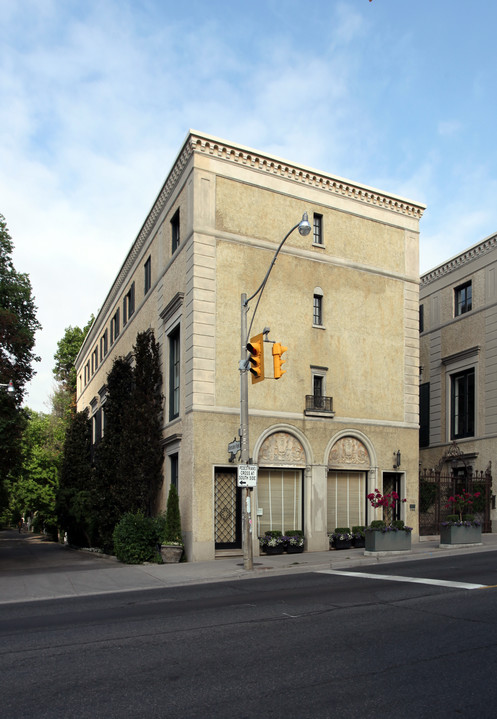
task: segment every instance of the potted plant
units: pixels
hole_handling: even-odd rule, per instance
[[[365,525],[356,525],[352,527],[352,548],[365,548]]]
[[[262,551],[267,554],[270,555],[282,554],[285,550],[286,541],[286,537],[283,537],[281,530],[267,530],[265,535],[259,538],[259,544]]]
[[[330,544],[333,548],[338,550],[343,549],[350,549],[352,545],[352,535],[351,531],[349,527],[342,527],[344,528],[337,527],[334,531],[330,536]]]
[[[183,555],[184,547],[181,529],[181,523],[178,494],[175,485],[171,484],[169,491],[165,516],[163,520],[159,538],[159,542],[161,546],[161,555],[164,563],[175,563],[180,561]]]
[[[402,552],[411,550],[411,536],[412,528],[405,525],[402,520],[390,520],[394,507],[400,502],[406,502],[406,499],[401,500],[398,494],[394,491],[389,493],[383,494],[376,488],[374,492],[367,495],[368,500],[373,508],[383,508],[384,513],[387,517],[387,521],[383,520],[375,520],[371,522],[369,526],[365,528],[365,553],[388,552]]]
[[[481,544],[481,525],[479,521],[475,519],[473,514],[467,513],[467,510],[472,508],[475,499],[480,498],[480,492],[476,492],[472,494],[464,490],[459,494],[449,497],[445,507],[453,509],[456,513],[448,515],[445,521],[441,522],[440,535],[440,547],[457,545],[460,546],[470,544]]]
[[[285,540],[285,548],[286,552],[290,554],[297,553],[302,553],[304,550],[304,535],[302,530],[292,530],[287,532],[286,531]]]

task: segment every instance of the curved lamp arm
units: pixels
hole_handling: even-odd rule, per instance
[[[247,342],[250,335],[251,329],[259,303],[266,284],[272,269],[276,261],[278,255],[282,247],[290,235],[298,228],[299,232],[302,236],[307,236],[311,230],[311,226],[308,220],[308,216],[307,212],[304,212],[301,221],[291,228],[280,243],[264,278],[258,289],[248,298],[244,301],[244,306],[247,307],[249,301],[258,295],[259,295],[252,317],[247,334]]]

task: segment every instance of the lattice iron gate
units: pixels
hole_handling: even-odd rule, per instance
[[[215,472],[215,548],[220,549],[241,548],[241,495],[240,491],[237,487],[237,474],[236,470],[223,470]]]
[[[490,515],[492,500],[492,476],[489,470],[485,472],[467,472],[460,474],[453,472],[444,474],[436,470],[422,470],[419,476],[419,511],[420,535],[435,535],[440,533],[440,523],[445,520],[447,515],[453,513],[452,509],[446,507],[449,497],[460,493],[464,490],[473,494],[479,492],[481,496],[475,500],[471,511],[482,524],[482,532],[492,532],[492,526]]]

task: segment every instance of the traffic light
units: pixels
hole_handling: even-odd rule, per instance
[[[250,371],[252,375],[252,384],[259,382],[264,380],[264,341],[263,332],[250,339],[250,342],[246,345],[247,349],[250,353],[249,361],[250,363]]]
[[[282,354],[287,351],[288,348],[284,346],[277,342],[274,342],[272,350],[273,357],[274,377],[276,379],[278,379],[287,371],[282,369],[282,365],[287,361],[282,358]]]

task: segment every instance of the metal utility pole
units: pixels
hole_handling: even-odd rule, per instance
[[[300,222],[293,227],[285,236],[278,247],[263,281],[255,293],[248,298],[244,292],[241,296],[241,351],[239,367],[240,375],[240,464],[245,465],[249,464],[249,422],[248,399],[248,376],[250,364],[247,347],[250,332],[263,291],[281,248],[292,232],[297,228],[302,236],[306,236],[311,232],[311,228],[306,211]],[[242,541],[244,564],[244,569],[253,570],[252,505],[251,507],[252,491],[250,487],[244,486],[242,490]],[[257,302],[251,319],[250,328],[247,330],[248,302],[258,296]]]

